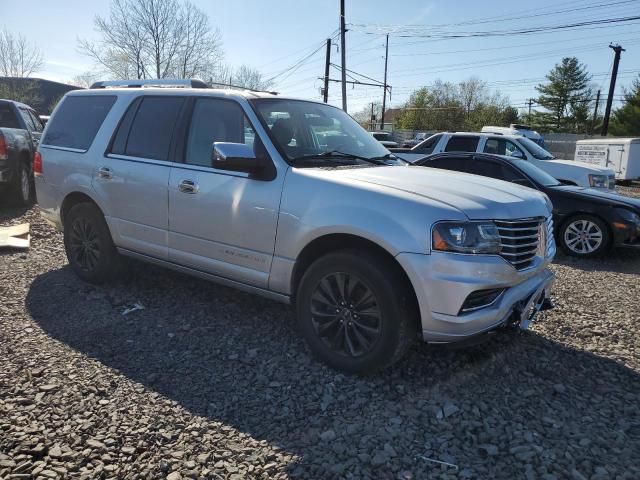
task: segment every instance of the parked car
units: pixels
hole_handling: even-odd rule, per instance
[[[544,138],[537,131],[533,130],[530,126],[521,124],[510,124],[510,127],[490,126],[483,126],[481,130],[482,133],[492,133],[505,135],[519,135],[528,138],[542,147],[544,147]]]
[[[100,83],[94,89],[69,91],[53,112],[40,145],[36,184],[42,216],[64,231],[64,246],[72,269],[86,282],[106,282],[117,274],[123,256],[129,256],[295,305],[300,330],[314,353],[332,367],[350,372],[375,371],[397,360],[418,336],[428,342],[458,342],[510,324],[526,327],[539,309],[547,307],[554,275],[547,267],[555,254],[550,203],[541,193],[495,180],[410,166],[392,155],[342,110],[323,103],[293,99],[260,92],[189,88],[190,81],[173,81],[184,88],[152,88],[163,80]],[[528,238],[525,248],[517,244],[519,237]]]
[[[582,140],[576,141],[575,161],[581,162],[601,167],[610,168],[614,170],[616,180],[622,183],[628,183],[634,180],[640,180],[640,138],[627,138],[603,137],[595,139]]]
[[[402,148],[411,148],[418,144],[424,140],[429,136],[425,133],[418,133],[414,135],[414,137],[406,141],[402,144]]]
[[[371,132],[371,135],[383,145],[388,148],[398,148],[398,143],[393,140],[391,134],[388,132],[381,131],[379,132]]]
[[[399,156],[407,161],[414,162],[423,157],[432,153],[449,152],[472,152],[510,155],[515,158],[521,158],[525,159],[565,184],[609,190],[615,190],[615,174],[612,169],[569,160],[558,160],[550,153],[528,138],[515,135],[465,132],[446,133],[433,135],[407,152],[402,150],[392,150]]]
[[[10,190],[11,199],[25,205],[32,201],[34,192],[33,179],[33,160],[43,127],[35,111],[27,105],[10,100],[0,99],[0,190]]]
[[[567,254],[582,257],[588,257],[601,254],[611,247],[616,246],[640,247],[640,200],[597,189],[564,185],[526,160],[503,156],[484,154],[441,153],[419,160],[418,165],[480,175],[515,183],[541,191],[549,197],[553,205],[554,229],[557,241]]]

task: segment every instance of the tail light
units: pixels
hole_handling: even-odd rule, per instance
[[[42,158],[40,152],[36,151],[33,162],[33,171],[35,175],[42,175],[43,171],[42,170]]]
[[[7,160],[8,158],[8,151],[6,143],[4,136],[0,134],[0,160]]]

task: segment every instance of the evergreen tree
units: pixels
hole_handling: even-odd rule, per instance
[[[591,77],[587,71],[585,65],[580,63],[576,57],[566,57],[549,72],[546,76],[548,83],[538,85],[536,88],[540,94],[537,100],[548,112],[537,112],[537,116],[541,123],[551,126],[558,130],[566,129],[573,131],[584,129],[588,117],[587,113],[593,90],[589,86]]]
[[[640,76],[633,81],[632,87],[629,91],[625,91],[624,100],[624,105],[614,111],[611,123],[611,133],[618,136],[640,136]]]

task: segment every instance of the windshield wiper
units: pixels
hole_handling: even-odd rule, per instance
[[[388,156],[386,155],[383,157],[376,157],[370,158],[350,153],[343,152],[336,150],[329,151],[325,151],[317,154],[313,154],[305,155],[293,158],[291,161],[295,163],[296,162],[306,160],[320,159],[330,157],[338,157],[348,159],[355,159],[364,161],[372,164],[379,165],[387,165],[382,159]]]

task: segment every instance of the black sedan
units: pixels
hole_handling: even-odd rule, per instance
[[[563,185],[554,178],[525,160],[509,157],[487,154],[450,152],[431,155],[417,161],[414,165],[451,170],[490,177],[515,183],[544,192],[550,199],[553,205],[554,222],[557,241],[567,254],[584,257],[599,255],[611,246],[631,246],[640,247],[640,200],[613,193],[581,187]]]

